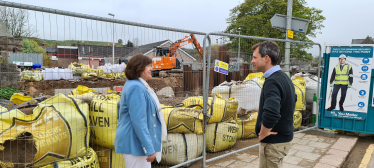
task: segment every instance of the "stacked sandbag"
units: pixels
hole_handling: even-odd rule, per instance
[[[58,94],[38,104],[31,115],[26,115],[18,109],[0,113],[0,123],[2,124],[0,128],[0,152],[6,155],[11,155],[21,153],[35,152],[34,156],[25,162],[19,163],[14,162],[14,160],[5,160],[0,161],[0,167],[14,167],[15,164],[25,166],[31,164],[36,167],[44,165],[51,162],[58,161],[62,158],[68,159],[80,156],[86,155],[88,150],[89,135],[88,104],[82,101],[67,97],[62,94]],[[11,147],[14,142],[29,145],[25,148],[18,148],[16,153],[10,151],[15,151]],[[29,147],[34,149],[27,150]],[[11,158],[16,158],[16,156],[12,156]]]
[[[120,99],[120,96],[116,94],[112,94],[110,95],[93,95],[90,104],[89,108],[90,132],[90,142],[104,147],[110,148],[114,148],[114,143],[116,132],[118,122],[117,109],[117,103]]]
[[[79,76],[81,75],[85,72],[89,71],[91,68],[90,69],[89,65],[85,65],[81,63],[79,63],[73,62],[75,63],[71,63],[68,67],[68,69],[71,69],[74,76],[75,75]]]
[[[161,105],[162,110],[168,134],[169,133],[190,133],[201,134],[203,133],[202,124],[203,120],[202,109],[200,109],[196,107],[192,108],[184,107],[176,107]]]
[[[253,112],[244,116],[238,117],[238,119],[236,121],[239,127],[239,129],[237,133],[237,137],[240,138],[245,139],[249,138],[253,138],[257,137],[257,136],[255,132],[255,128],[257,120],[258,112]]]
[[[173,166],[196,158],[200,156],[202,154],[203,148],[203,135],[192,134],[188,134],[170,133],[169,135],[168,133],[166,140],[162,142],[162,158],[160,164]]]
[[[259,107],[259,103],[261,92],[261,87],[259,83],[256,81],[251,79],[243,82],[236,82],[234,81],[230,82],[226,82],[226,81],[221,84],[220,85],[213,88],[212,93],[217,93],[221,95],[224,99],[234,98],[238,100],[238,107],[239,107],[237,111],[238,115],[244,115],[248,112],[258,111]]]
[[[292,81],[294,85],[295,89],[295,93],[297,96],[297,101],[295,105],[295,110],[304,110],[306,109],[306,105],[305,96],[306,90],[305,79],[301,77],[296,78],[292,79]]]
[[[29,71],[31,70],[26,70],[22,72],[22,78],[26,80],[27,81],[41,81],[43,78],[43,76],[41,72],[37,70]]]
[[[217,152],[225,150],[234,146],[236,142],[236,138],[239,130],[239,127],[235,120],[231,120],[231,121],[222,122],[218,123],[208,124],[206,131],[206,150],[209,152]]]
[[[98,157],[96,153],[92,148],[88,148],[88,154],[86,155],[80,156],[76,158],[69,160],[65,160],[57,161],[42,167],[43,168],[60,168],[58,167],[65,168],[103,168],[99,163]]]
[[[97,145],[91,145],[92,149],[96,151],[97,154],[100,167],[101,168],[125,168],[125,163],[122,154],[118,153],[116,153],[114,148],[107,148]]]
[[[237,114],[238,104],[238,100],[234,98],[225,99],[219,94],[214,93],[211,95],[213,96],[208,98],[208,113],[210,114],[210,118],[208,118],[208,123],[216,123],[233,120],[236,120]],[[190,97],[186,99],[181,103],[183,103],[185,107],[194,106],[203,107],[203,99],[202,95],[197,97]],[[201,113],[199,118],[203,118],[203,114]]]
[[[297,129],[301,126],[302,120],[302,113],[299,111],[295,111],[294,114],[294,118],[293,116],[294,122],[294,129],[297,130],[299,130]]]

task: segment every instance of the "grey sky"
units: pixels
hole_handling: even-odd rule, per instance
[[[115,18],[118,19],[136,22],[176,28],[206,32],[219,31],[223,31],[227,26],[226,20],[229,16],[230,10],[245,0],[190,0],[186,1],[164,0],[109,0],[105,1],[99,0],[66,0],[62,1],[28,0],[11,0],[13,2],[45,7],[98,16],[107,17],[109,12],[116,14]],[[306,0],[309,7],[315,7],[323,10],[323,14],[326,18],[323,24],[326,27],[321,30],[322,34],[318,34],[317,37],[312,39],[322,45],[327,44],[350,44],[352,39],[357,39],[364,38],[368,35],[373,36],[374,21],[369,18],[373,15],[372,8],[374,5],[374,0],[368,0],[353,1],[343,0]],[[319,53],[314,50],[313,53]]]

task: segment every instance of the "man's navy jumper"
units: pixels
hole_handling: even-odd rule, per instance
[[[271,135],[263,139],[261,142],[268,143],[277,143],[290,142],[293,138],[294,127],[293,124],[293,117],[295,109],[295,105],[297,98],[295,94],[295,90],[294,85],[289,77],[279,69],[271,74],[265,72],[264,76],[265,80],[261,93],[260,100],[258,116],[255,129],[257,136],[261,129],[261,123],[267,128],[272,128],[271,132],[277,132],[277,135]],[[277,66],[270,69],[272,70],[280,68]]]

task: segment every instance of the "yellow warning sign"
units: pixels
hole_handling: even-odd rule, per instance
[[[227,70],[228,68],[228,64],[224,62],[220,61],[220,63],[219,67]]]
[[[292,30],[288,30],[288,38],[294,39],[293,38],[294,32]]]

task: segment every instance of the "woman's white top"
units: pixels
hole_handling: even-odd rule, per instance
[[[167,135],[167,131],[165,122],[164,117],[159,100],[155,92],[154,91],[148,84],[145,80],[140,77],[140,81],[144,84],[147,89],[147,90],[152,97],[156,103],[159,114],[159,117],[162,128],[161,128],[162,130],[161,141],[163,141],[166,140]],[[160,152],[156,152],[156,158],[159,163],[161,161],[162,143],[162,142],[161,143],[161,150]]]

